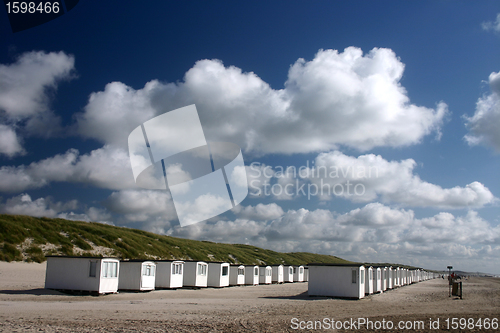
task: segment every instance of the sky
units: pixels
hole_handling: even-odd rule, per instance
[[[367,262],[394,262],[443,271],[449,264],[458,270],[500,273],[500,178],[500,3],[496,1],[314,1],[228,1],[150,2],[111,1],[83,1],[60,17],[30,29],[13,33],[5,9],[0,15],[0,213],[53,217],[106,223],[183,238],[252,245],[284,252],[304,251],[338,256],[349,260]],[[250,195],[232,210],[207,220],[181,227],[170,191],[142,189],[134,182],[127,140],[133,129],[157,116],[195,103],[207,142],[224,141],[241,147]],[[205,201],[202,207],[212,207],[213,202]]]

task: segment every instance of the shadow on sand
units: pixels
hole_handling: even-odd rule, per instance
[[[284,296],[266,296],[260,297],[258,298],[270,299],[274,299],[295,300],[302,300],[311,301],[329,299],[353,300],[355,301],[359,299],[351,298],[336,297],[322,296],[309,296],[307,291],[304,292],[296,295]]]
[[[63,295],[67,295],[63,293],[56,290],[52,290],[43,288],[34,288],[36,289],[20,290],[0,290],[0,294],[13,295]]]

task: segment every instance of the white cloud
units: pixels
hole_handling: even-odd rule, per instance
[[[498,33],[499,31],[500,33],[500,13],[498,13],[495,21],[493,22],[491,21],[483,22],[482,25],[483,30],[489,31],[491,30]]]
[[[194,103],[196,104],[208,141],[227,141],[239,144],[246,153],[262,154],[275,153],[301,153],[333,149],[340,145],[366,150],[379,146],[399,147],[417,143],[427,134],[439,130],[448,107],[442,102],[434,109],[411,104],[405,90],[400,83],[404,68],[403,64],[390,49],[374,49],[364,56],[360,49],[351,47],[340,53],[335,50],[320,50],[312,61],[299,60],[291,66],[284,90],[274,90],[254,73],[244,73],[235,66],[225,67],[220,60],[199,60],[186,74],[182,83],[161,83],[155,80],[147,83],[143,89],[135,90],[119,82],[114,82],[107,85],[104,91],[92,94],[84,112],[77,116],[77,131],[83,136],[97,139],[106,144],[126,147],[127,137],[131,130],[145,121],[159,114]]]
[[[475,114],[471,117],[465,117],[467,126],[470,132],[465,137],[465,139],[469,145],[485,144],[493,147],[498,152],[500,152],[500,72],[496,73],[492,72],[489,77],[489,83],[491,90],[491,94],[488,94],[478,99],[476,106]]]
[[[24,154],[25,152],[21,144],[20,139],[16,134],[15,130],[10,126],[5,125],[0,123],[0,152],[10,157],[14,156],[17,154]]]
[[[77,149],[70,149],[65,154],[61,154],[42,160],[38,162],[34,162],[27,166],[23,165],[17,166],[2,166],[0,169],[0,191],[5,192],[20,192],[29,189],[40,188],[47,185],[52,182],[68,182],[89,184],[97,187],[109,189],[119,189],[134,188],[135,185],[127,152],[121,149],[112,148],[111,146],[106,146],[95,150],[88,154],[80,155]]]
[[[54,115],[49,106],[50,102],[50,90],[55,90],[59,81],[70,79],[74,66],[74,57],[63,52],[56,53],[34,52],[29,52],[21,55],[14,64],[6,65],[0,65],[0,113],[3,122],[0,135],[8,140],[0,146],[0,152],[10,157],[24,152],[20,144],[21,140],[15,130],[21,128],[25,134],[42,136],[47,137],[61,132],[60,118]]]
[[[124,220],[122,222],[126,223],[133,222],[150,222],[158,219],[161,221],[168,221],[177,219],[177,217],[170,194],[166,191],[158,190],[121,190],[123,191],[113,192],[102,204],[110,211],[124,216]]]
[[[24,194],[8,199],[5,204],[2,204],[1,207],[2,212],[7,214],[22,215],[26,215],[38,217],[56,217],[57,213],[57,210],[49,206],[49,202],[44,198],[40,198],[33,201],[30,195],[26,194]]]
[[[332,152],[319,154],[315,160],[315,167],[310,169],[309,179],[318,186],[320,193],[323,185],[323,195],[327,198],[328,194],[340,196],[356,202],[366,202],[381,199],[385,202],[397,203],[415,207],[432,207],[451,208],[480,207],[492,203],[496,200],[492,193],[482,183],[474,182],[463,187],[456,187],[445,189],[437,185],[423,181],[414,172],[417,163],[411,159],[399,161],[387,161],[379,155],[369,154],[356,157],[348,156],[338,151]]]
[[[110,223],[111,216],[105,209],[93,207],[84,209],[85,213],[76,213],[72,211],[79,209],[79,204],[77,200],[72,200],[65,202],[56,202],[50,197],[43,198],[43,197],[33,200],[29,194],[24,193],[6,200],[6,202],[0,205],[0,212],[5,214],[24,215],[39,217],[60,218],[71,220],[88,221]]]
[[[84,113],[77,114],[77,132],[86,137],[93,138],[101,142],[119,147],[126,148],[128,136],[133,129],[144,122],[154,117],[159,112],[152,105],[153,93],[159,90],[162,85],[157,81],[152,81],[147,83],[143,89],[135,90],[119,82],[114,82],[107,84],[104,91],[91,94]]]
[[[312,211],[304,209],[290,210],[278,218],[271,221],[254,219],[238,219],[234,221],[221,220],[214,222],[204,222],[181,228],[176,226],[165,232],[170,235],[194,239],[224,242],[250,244],[278,251],[291,252],[302,251],[335,255],[352,260],[378,262],[394,262],[418,265],[433,265],[429,269],[440,263],[451,260],[455,263],[466,263],[471,267],[478,266],[480,260],[487,256],[494,262],[500,262],[500,227],[491,225],[474,211],[470,211],[463,216],[458,216],[443,212],[427,218],[416,218],[413,210],[395,209],[376,202],[343,214],[320,209]]]
[[[235,207],[232,211],[237,214],[241,218],[245,219],[266,220],[272,220],[281,217],[284,213],[283,209],[275,203],[267,204],[260,203],[255,206],[246,206],[246,207],[239,205]]]
[[[445,188],[423,181],[414,171],[417,164],[413,159],[398,161],[387,161],[379,155],[368,154],[355,157],[346,155],[338,151],[333,151],[326,153],[321,153],[312,161],[307,161],[301,166],[271,166],[255,162],[247,167],[248,181],[251,197],[271,197],[278,200],[287,200],[301,198],[327,200],[340,196],[353,202],[368,202],[376,200],[413,207],[466,208],[482,207],[497,201],[488,188],[476,181],[461,187]]]

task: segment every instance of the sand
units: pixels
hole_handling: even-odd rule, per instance
[[[500,279],[488,278],[473,278],[463,281],[464,300],[448,296],[447,280],[437,279],[418,283],[367,297],[361,300],[347,300],[307,296],[307,283],[198,289],[160,290],[143,293],[123,293],[101,296],[75,296],[44,289],[45,264],[11,263],[0,262],[0,331],[5,332],[269,332],[322,331],[294,329],[300,324],[305,328],[309,321],[340,320],[357,322],[358,318],[367,318],[375,324],[393,322],[393,329],[377,330],[383,332],[430,332],[446,331],[446,319],[459,318],[474,318],[476,324],[479,318],[500,319]],[[405,325],[413,324],[417,321],[423,321],[425,326],[415,330],[403,330],[396,328],[400,321]],[[374,330],[358,325],[351,331],[368,332]],[[497,331],[480,329],[474,325],[463,332]],[[435,323],[439,319],[439,329],[430,330],[430,319]]]

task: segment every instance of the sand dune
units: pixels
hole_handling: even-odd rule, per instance
[[[302,322],[303,327],[310,321],[322,321],[327,318],[344,321],[363,317],[373,321],[392,321],[396,326],[400,320],[405,322],[424,321],[425,327],[417,332],[429,332],[429,319],[440,320],[440,331],[446,327],[445,318],[474,318],[476,322],[480,318],[500,318],[500,280],[491,278],[474,278],[464,281],[464,300],[448,296],[447,281],[440,279],[427,281],[371,296],[356,301],[307,296],[307,283],[236,287],[217,289],[210,288],[197,290],[184,289],[176,290],[160,290],[147,293],[122,293],[97,297],[91,296],[72,296],[44,289],[45,264],[10,263],[0,262],[0,331],[9,332],[208,332],[295,332],[293,323]],[[494,331],[474,327],[466,332]],[[394,328],[388,332],[407,331]],[[358,331],[371,331],[362,326]]]

